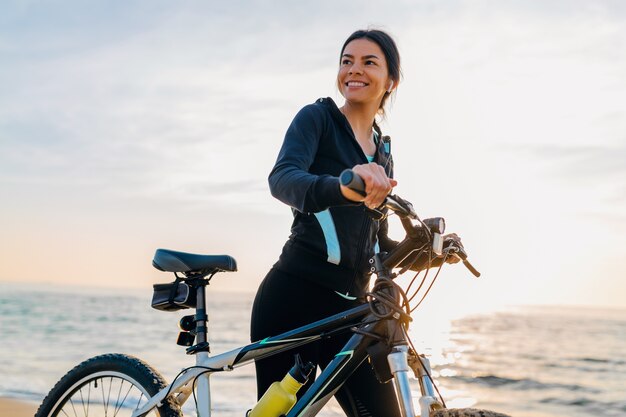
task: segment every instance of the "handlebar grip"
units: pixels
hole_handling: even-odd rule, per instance
[[[346,169],[340,174],[339,178],[340,184],[346,187],[364,197],[366,196],[365,188],[365,184],[363,180],[359,175],[355,173],[350,169]]]
[[[475,268],[467,259],[467,255],[462,247],[460,247],[455,253],[456,256],[462,260],[462,262],[467,269],[476,277],[480,277],[481,273],[477,270]]]
[[[468,270],[476,277],[480,277],[481,275],[481,273],[474,268],[469,261],[465,260],[463,260],[463,263]]]

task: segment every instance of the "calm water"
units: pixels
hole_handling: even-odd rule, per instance
[[[447,322],[428,332],[423,332],[415,337],[418,348],[429,355],[441,390],[449,406],[474,406],[494,409],[520,417],[593,416],[599,417],[626,416],[626,310],[610,310],[545,307],[524,307],[468,316]],[[69,369],[86,358],[106,352],[119,352],[133,354],[149,362],[170,381],[183,367],[193,365],[193,359],[184,354],[184,348],[175,345],[178,319],[185,313],[163,313],[149,307],[150,292],[98,291],[37,290],[0,283],[0,395],[40,401],[53,384]],[[253,295],[246,293],[210,293],[210,322],[212,352],[217,353],[247,343],[249,317]],[[211,381],[217,416],[242,416],[255,402],[253,367],[243,367],[232,373],[214,376]],[[341,416],[337,405],[331,404],[324,416]]]

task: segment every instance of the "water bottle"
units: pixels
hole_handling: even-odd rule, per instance
[[[254,407],[253,409],[248,412],[247,417],[277,417],[287,414],[297,401],[296,393],[307,381],[310,373],[315,366],[310,362],[303,364],[299,355],[296,355],[294,365],[281,381],[277,381],[272,384]]]

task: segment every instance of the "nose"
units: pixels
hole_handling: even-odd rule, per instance
[[[358,63],[354,63],[349,69],[349,74],[352,75],[356,73],[357,74],[363,74],[363,70],[361,65]]]

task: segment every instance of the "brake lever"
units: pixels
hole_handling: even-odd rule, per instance
[[[383,206],[388,208],[399,214],[401,213],[410,218],[416,220],[418,217],[411,203],[401,198],[396,195],[389,194],[386,198]]]

